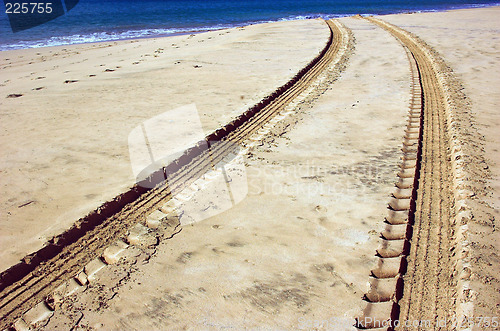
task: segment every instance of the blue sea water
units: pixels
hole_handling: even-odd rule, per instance
[[[78,4],[65,15],[42,25],[16,33],[12,33],[4,5],[0,14],[0,50],[47,46],[159,36],[185,32],[211,30],[255,23],[320,17],[331,18],[360,14],[385,14],[407,12],[440,11],[452,9],[478,7],[500,4],[498,1],[477,0],[457,0],[453,1],[435,0],[412,1],[406,0],[280,0],[110,0],[80,0]]]

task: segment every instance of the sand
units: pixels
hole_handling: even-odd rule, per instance
[[[383,16],[387,21],[397,25],[419,36],[438,52],[452,68],[456,76],[463,85],[463,92],[472,117],[470,127],[476,131],[479,138],[475,152],[485,160],[479,165],[482,175],[472,179],[479,182],[476,200],[473,205],[476,210],[476,216],[468,225],[467,240],[473,248],[470,254],[470,268],[472,275],[469,286],[475,293],[472,298],[475,303],[472,312],[477,316],[498,316],[500,312],[498,304],[500,300],[500,262],[498,253],[500,249],[499,236],[497,231],[500,214],[500,133],[500,114],[499,110],[500,100],[500,23],[498,19],[500,7],[469,10],[461,10],[439,13]]]
[[[313,20],[261,25],[206,33],[157,39],[67,46],[1,52],[0,61],[2,76],[0,91],[1,127],[0,146],[2,153],[0,164],[1,187],[0,228],[0,270],[4,270],[28,254],[40,248],[49,238],[66,230],[77,220],[133,185],[135,181],[129,159],[128,136],[131,130],[145,120],[184,105],[195,104],[205,132],[210,132],[239,114],[286,82],[318,54],[326,42],[329,33],[322,22]],[[11,94],[24,94],[17,98],[6,98]]]
[[[356,35],[356,49],[343,76],[310,106],[305,104],[299,120],[287,133],[280,132],[271,137],[247,159],[248,196],[233,208],[217,216],[184,227],[180,233],[159,245],[154,256],[135,274],[113,301],[102,300],[110,307],[95,314],[91,297],[95,294],[92,290],[78,301],[90,304],[82,310],[69,310],[64,316],[84,314],[79,325],[112,329],[149,329],[261,328],[286,329],[305,328],[312,323],[325,320],[347,327],[360,310],[360,298],[366,290],[367,276],[375,261],[374,253],[386,211],[385,203],[393,186],[410,95],[410,75],[406,54],[400,44],[387,33],[369,23],[355,19],[345,19],[345,23]],[[52,328],[66,319],[56,316],[48,326]],[[71,308],[85,306],[78,303]]]
[[[471,101],[472,114],[475,120],[475,125],[484,139],[484,154],[486,158],[487,164],[491,171],[491,178],[489,184],[493,190],[490,202],[496,211],[496,217],[500,217],[500,130],[500,113],[497,108],[500,103],[500,44],[500,23],[497,18],[500,13],[500,7],[469,10],[459,10],[446,12],[403,15],[387,15],[382,18],[419,36],[442,55],[464,85],[464,92]]]
[[[339,77],[332,73],[326,90],[308,98],[284,124],[276,128],[246,158],[249,195],[234,207],[218,215],[184,227],[178,233],[154,246],[154,253],[147,257],[132,248],[128,254],[132,263],[119,263],[103,270],[84,292],[70,298],[50,319],[47,329],[75,326],[109,329],[220,329],[224,328],[321,329],[350,329],[361,308],[361,296],[365,293],[390,195],[393,189],[410,98],[410,71],[405,50],[388,32],[361,19],[347,18],[339,20],[352,30],[355,42],[346,67]],[[143,120],[169,109],[196,102],[206,132],[215,128],[286,81],[317,54],[325,44],[328,32],[323,22],[309,21],[275,23],[196,35],[151,40],[76,46],[15,52],[18,64],[2,70],[13,75],[0,89],[5,95],[18,92],[26,95],[2,100],[2,150],[7,150],[2,165],[2,196],[12,200],[2,200],[2,247],[14,247],[4,253],[4,268],[99,204],[129,186],[133,180],[127,158],[126,139],[128,132]],[[437,13],[383,16],[386,20],[417,34],[440,53],[463,81],[479,133],[484,136],[484,150],[491,174],[488,201],[498,211],[500,172],[498,162],[498,74],[499,64],[498,37],[498,7]],[[55,68],[53,81],[26,63],[27,54],[58,52],[57,62],[37,64]],[[480,300],[489,295],[491,302],[479,308],[480,313],[495,315],[496,286],[482,286]],[[492,233],[481,242],[492,256],[498,256]],[[498,265],[482,272],[495,285],[497,275],[490,274]],[[64,102],[47,100],[58,95]],[[38,85],[47,87],[39,91],[30,91]],[[176,79],[161,78],[161,72]],[[74,78],[78,83],[63,83]],[[32,80],[40,75],[48,78]]]

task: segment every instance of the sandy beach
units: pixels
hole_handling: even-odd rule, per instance
[[[1,247],[0,270],[4,270],[28,254],[40,249],[47,240],[69,228],[74,222],[135,184],[130,162],[128,147],[128,136],[132,129],[149,118],[185,105],[196,104],[205,133],[211,132],[259,101],[288,80],[318,54],[327,40],[328,32],[320,21],[304,22],[296,21],[282,24],[272,24],[161,39],[145,40],[1,52],[2,79],[0,108],[2,112],[2,135],[0,139],[2,154],[2,203],[0,223]],[[24,94],[17,98],[6,98],[12,94]],[[297,41],[305,47],[296,48]]]
[[[241,201],[209,218],[188,225],[186,213],[168,218],[168,225],[152,226],[146,213],[134,221],[149,226],[142,239],[119,238],[121,259],[110,263],[103,248],[93,254],[91,267],[82,265],[83,270],[69,286],[79,293],[43,302],[18,321],[17,328],[31,324],[32,328],[137,329],[352,329],[356,317],[362,316],[371,277],[380,257],[381,232],[388,228],[388,203],[403,193],[394,186],[401,177],[401,160],[405,158],[403,137],[408,137],[408,115],[415,103],[415,72],[409,48],[382,26],[360,17],[339,18],[338,49],[325,69],[285,109],[286,115],[258,131],[258,138],[245,140],[241,151],[248,191]],[[76,221],[134,185],[127,140],[131,130],[152,117],[182,106],[195,104],[205,135],[227,124],[290,80],[328,46],[330,28],[323,20],[304,20],[254,25],[205,33],[159,38],[0,52],[1,181],[0,234],[0,271],[6,270],[25,256],[42,248],[48,240],[70,228]],[[465,136],[456,135],[449,116],[445,120],[442,159],[432,160],[424,146],[416,160],[423,160],[420,189],[409,195],[419,203],[409,212],[418,214],[421,201],[425,201],[425,169],[432,162],[450,162],[450,172],[437,181],[466,184],[462,191],[450,184],[441,190],[449,193],[449,233],[421,239],[418,220],[435,218],[435,209],[426,216],[415,216],[414,236],[397,238],[412,245],[407,258],[409,272],[396,277],[404,279],[404,290],[390,299],[401,303],[402,319],[430,318],[434,328],[441,318],[499,316],[499,269],[497,224],[500,204],[500,113],[500,63],[498,7],[441,12],[391,15],[376,17],[416,35],[450,67],[466,105],[456,112],[462,121],[467,120]],[[417,248],[439,237],[437,252],[447,251],[426,274],[437,279],[417,299],[421,268]],[[462,177],[457,177],[456,147],[449,140],[465,144],[458,152],[473,163]],[[452,102],[445,98],[440,105],[449,113]],[[165,206],[150,207],[165,214]],[[473,294],[463,298],[463,286]],[[440,259],[448,259],[446,269]],[[434,302],[424,302],[434,295]]]

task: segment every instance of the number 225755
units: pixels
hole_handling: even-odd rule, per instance
[[[52,3],[6,3],[6,9],[5,13],[10,14],[29,14],[27,13],[36,14],[48,14],[52,13]]]

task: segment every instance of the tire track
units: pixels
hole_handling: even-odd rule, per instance
[[[151,175],[147,180],[102,206],[85,218],[80,220],[68,231],[50,240],[44,248],[26,257],[18,264],[0,275],[0,329],[9,327],[31,308],[40,306],[42,311],[52,307],[45,302],[56,289],[82,273],[83,266],[88,266],[89,262],[101,259],[105,250],[111,243],[126,237],[127,230],[167,203],[172,197],[173,193],[179,192],[190,185],[241,145],[253,134],[259,131],[269,119],[281,112],[300,94],[312,88],[312,84],[328,67],[338,54],[347,30],[337,22],[327,21],[330,32],[330,37],[323,51],[291,80],[262,101],[222,128],[217,130],[195,146],[189,149],[175,161]],[[160,182],[155,188],[150,190],[144,189],[145,185]],[[203,148],[208,143],[210,149]],[[168,184],[163,180],[168,176]]]
[[[399,181],[395,186],[412,190],[411,196],[397,196],[389,205],[390,211],[386,221],[390,224],[382,234],[383,240],[381,248],[377,250],[380,259],[378,268],[373,270],[373,278],[370,291],[364,296],[367,303],[364,314],[357,319],[357,326],[361,328],[408,329],[440,329],[439,321],[446,320],[451,321],[454,317],[457,286],[454,277],[456,262],[451,254],[453,242],[454,209],[455,201],[451,185],[453,177],[449,152],[449,137],[447,127],[446,101],[442,84],[430,58],[421,44],[402,30],[378,19],[366,18],[371,22],[386,30],[399,40],[408,53],[413,79],[413,94],[409,121],[404,140],[402,168],[412,170],[398,173]],[[415,160],[411,167],[406,168],[407,160]],[[403,224],[399,230],[394,229],[398,224]],[[448,324],[443,329],[447,329],[452,325]],[[400,236],[390,235],[398,232]]]

